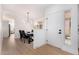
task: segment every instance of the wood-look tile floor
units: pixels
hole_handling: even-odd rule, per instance
[[[69,53],[61,50],[61,49],[51,46],[47,44],[39,48],[35,49],[32,48],[32,44],[23,43],[21,40],[17,39],[5,39],[3,40],[2,53],[0,54],[5,55],[72,55]]]

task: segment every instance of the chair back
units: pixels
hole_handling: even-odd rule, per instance
[[[20,38],[22,38],[22,30],[19,30]]]

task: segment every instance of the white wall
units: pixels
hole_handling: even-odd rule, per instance
[[[46,45],[45,34],[44,27],[43,29],[35,30],[34,31],[34,37],[33,48],[37,48],[43,46],[45,43]]]
[[[9,21],[7,20],[3,20],[2,23],[2,28],[3,34],[3,38],[8,38],[9,36]]]
[[[42,29],[34,29],[34,39],[33,46],[34,44],[33,48],[38,48],[48,43],[46,43],[45,32],[45,22],[43,22],[43,26]],[[43,19],[44,21],[44,18]]]
[[[78,36],[77,28],[78,30],[77,25],[78,25],[77,20],[78,20],[77,17],[78,19],[77,15],[78,17],[77,12],[77,8],[78,10],[77,5],[54,5],[50,6],[46,11],[46,15],[45,13],[46,17],[48,17],[48,43],[55,46],[60,48],[64,50],[74,54],[78,54],[78,40],[77,42],[78,39],[77,34]],[[64,35],[64,11],[67,10],[71,10],[72,14],[72,18],[71,23],[72,21],[71,26],[71,30],[72,28],[71,32],[72,34],[71,35],[72,45],[71,46],[67,46],[64,41],[65,40]],[[60,36],[58,33],[58,29],[61,29],[62,30],[62,34]]]

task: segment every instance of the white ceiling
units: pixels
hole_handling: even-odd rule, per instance
[[[24,15],[28,12],[30,12],[31,16],[31,18],[38,18],[39,15],[40,18],[42,13],[43,14],[46,8],[52,5],[50,4],[5,4],[1,5],[3,6],[3,11],[7,11],[8,11],[9,15],[14,14],[16,15],[17,14],[15,13]],[[4,13],[5,13],[6,12],[4,12]],[[38,12],[38,15],[37,14]]]
[[[3,9],[7,10],[8,9],[9,10],[18,12],[19,11],[26,11],[28,9],[41,9],[43,10],[52,4],[4,4],[3,7]]]

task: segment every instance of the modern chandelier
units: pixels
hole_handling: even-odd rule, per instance
[[[29,16],[30,16],[28,11],[26,15],[27,17],[27,22],[29,22]]]

